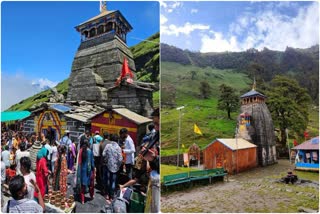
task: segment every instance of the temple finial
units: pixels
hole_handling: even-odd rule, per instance
[[[252,90],[256,90],[256,80],[254,75],[254,80],[252,88]]]
[[[102,13],[108,10],[107,9],[106,1],[100,1],[100,13]]]

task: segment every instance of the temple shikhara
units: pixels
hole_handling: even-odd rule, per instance
[[[254,82],[252,90],[244,94],[240,97],[241,101],[241,113],[239,117],[239,131],[238,136],[242,138],[251,142],[257,146],[257,153],[258,163],[260,166],[264,166],[276,163],[276,139],[274,131],[274,127],[271,115],[269,110],[265,102],[267,98],[266,96],[256,91],[256,85],[254,80]]]
[[[106,4],[102,3],[100,7],[100,14],[76,26],[75,29],[80,33],[81,41],[77,52],[73,60],[71,72],[69,80],[69,89],[67,97],[68,101],[84,100],[98,104],[107,105],[123,105],[137,113],[146,116],[151,113],[152,105],[152,89],[146,84],[142,85],[134,81],[135,77],[135,65],[132,54],[126,43],[127,39],[127,35],[133,28],[119,10],[108,10]],[[130,78],[124,76],[122,71],[127,70]],[[121,91],[114,93],[120,89],[121,84],[126,88],[125,92],[121,88]],[[121,81],[126,77],[128,81]],[[117,86],[116,90],[113,86]],[[112,93],[112,96],[107,96]]]

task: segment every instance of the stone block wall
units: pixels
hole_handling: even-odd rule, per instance
[[[72,66],[72,70],[69,79],[69,89],[67,97],[67,100],[81,100],[94,101],[98,103],[105,103],[107,98],[107,93],[106,89],[113,87],[115,84],[116,80],[120,75],[124,58],[125,57],[127,58],[130,69],[134,74],[135,70],[135,65],[132,54],[126,44],[116,36],[107,34],[101,37],[87,41],[82,42],[75,56]]]

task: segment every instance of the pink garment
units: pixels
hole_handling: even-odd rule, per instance
[[[47,166],[47,161],[45,157],[42,157],[41,159],[37,161],[36,166],[36,181],[39,187],[42,197],[44,197],[45,194],[48,181],[48,174],[49,174]],[[35,191],[34,195],[37,199],[38,197],[38,195]]]

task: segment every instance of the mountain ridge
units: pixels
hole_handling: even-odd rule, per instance
[[[308,90],[308,92],[314,101],[314,103],[318,103],[319,99],[319,45],[315,45],[304,49],[287,47],[285,51],[276,51],[265,48],[260,51],[252,48],[241,52],[216,52],[206,53],[194,52],[187,50],[183,50],[179,48],[162,43],[161,44],[161,61],[173,62],[184,65],[192,65],[204,68],[205,67],[210,67],[214,69],[235,69],[248,74],[253,79],[254,75],[260,82],[269,82],[275,75],[279,74],[291,76],[298,81],[300,85]]]

